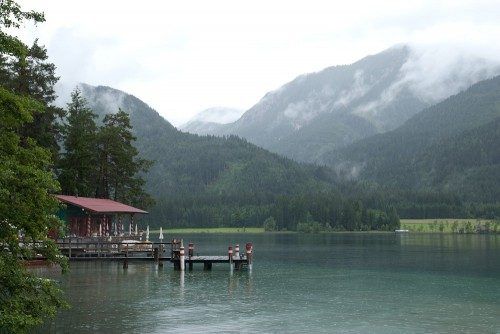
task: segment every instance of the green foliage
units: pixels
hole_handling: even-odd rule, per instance
[[[61,138],[61,129],[59,119],[64,116],[64,110],[52,105],[56,97],[54,87],[58,79],[55,74],[55,65],[48,61],[47,50],[35,40],[31,47],[26,47],[24,52],[19,56],[15,56],[4,54],[0,56],[0,77],[3,87],[20,95],[29,96],[44,105],[44,112],[33,114],[34,121],[24,125],[21,130],[24,137],[30,137],[36,140],[39,145],[50,150],[55,159],[59,149],[58,142]]]
[[[324,230],[323,226],[318,222],[313,219],[312,215],[308,212],[304,220],[298,222],[296,228],[297,232],[308,233],[318,233],[323,230]]]
[[[276,220],[278,229],[295,230],[300,230],[311,232],[322,230],[348,231],[373,230],[393,230],[399,228],[399,219],[396,214],[394,208],[389,207],[385,209],[367,208],[363,204],[359,199],[351,199],[337,193],[329,192],[304,195],[293,197],[281,196],[271,211],[273,216]]]
[[[472,233],[474,232],[474,228],[473,224],[469,221],[467,221],[465,225],[465,233]]]
[[[0,329],[16,332],[23,332],[32,326],[41,323],[44,318],[55,314],[57,308],[64,304],[60,298],[60,292],[52,282],[42,280],[27,272],[22,263],[23,259],[28,259],[39,253],[52,262],[66,266],[52,241],[47,236],[49,229],[57,229],[59,221],[55,218],[54,213],[58,207],[58,203],[51,193],[58,191],[58,185],[48,168],[51,161],[49,152],[39,146],[30,138],[23,138],[18,135],[22,126],[33,119],[32,112],[41,109],[41,105],[28,98],[18,96],[0,87],[0,161],[0,242],[3,246],[0,252]],[[22,231],[25,242],[37,242],[31,247],[22,247],[19,243],[19,235]]]
[[[33,327],[41,324],[44,319],[55,317],[58,308],[66,307],[67,305],[63,300],[62,291],[57,288],[57,284],[51,280],[39,277],[27,272],[26,269],[19,265],[19,259],[12,256],[6,256],[3,253],[0,257],[0,288],[2,292],[0,299],[0,332],[17,333],[24,333]]]
[[[59,264],[65,269],[66,265],[53,242],[46,236],[50,229],[57,229],[59,222],[54,215],[58,207],[58,201],[50,194],[59,190],[50,168],[52,162],[50,151],[39,146],[36,140],[40,132],[31,132],[33,121],[39,120],[47,109],[47,104],[32,91],[40,86],[29,79],[34,69],[28,55],[33,51],[16,38],[7,34],[4,28],[18,28],[23,20],[43,21],[43,15],[35,12],[23,12],[15,2],[8,0],[1,0],[0,5],[0,87],[0,244],[0,332],[22,333],[39,324],[47,317],[54,316],[58,308],[64,305],[60,291],[52,281],[42,279],[27,271],[23,265],[24,260],[33,258],[35,254],[41,254],[50,262]],[[38,73],[40,78],[47,74],[47,88],[51,87],[50,73]],[[20,244],[20,234],[23,238],[23,244]]]
[[[0,3],[0,27],[5,28],[20,28],[22,22],[26,20],[27,21],[32,21],[36,23],[43,22],[45,21],[44,14],[40,12],[32,11],[23,11],[19,5],[15,1],[11,0],[2,0]],[[14,40],[15,38],[11,36],[8,36]],[[6,34],[3,31],[2,34]],[[2,50],[4,50],[2,46]]]
[[[277,226],[276,221],[273,217],[269,217],[264,221],[263,226],[265,231],[267,232],[271,231],[275,231],[277,230]]]
[[[498,222],[492,220],[470,219],[404,219],[401,225],[401,229],[406,229],[410,231],[417,232],[446,233],[498,233]]]

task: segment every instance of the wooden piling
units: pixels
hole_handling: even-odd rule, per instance
[[[192,271],[193,269],[193,262],[191,260],[194,254],[194,245],[193,243],[189,243],[188,246],[188,252],[189,266],[189,270]]]
[[[253,247],[252,243],[246,243],[246,253],[248,269],[251,270],[252,270],[252,267]]]
[[[174,261],[174,270],[179,270],[180,272],[180,261]]]
[[[128,247],[127,250],[125,254],[125,258],[123,264],[123,269],[127,269],[128,267]]]
[[[229,246],[228,249],[228,257],[230,266],[230,270],[232,273],[233,269],[233,250],[232,246]]]
[[[184,247],[181,239],[180,252],[179,250],[180,269],[181,271],[185,271],[185,258]]]
[[[163,263],[162,259],[163,253],[163,244],[160,244],[158,248],[158,265],[159,267],[163,267]]]
[[[156,246],[153,251],[154,260],[155,264],[158,264],[159,262],[159,250]]]

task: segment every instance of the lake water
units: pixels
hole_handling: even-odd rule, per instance
[[[417,234],[397,235],[389,233],[340,233],[313,235],[283,234],[183,235],[185,243],[194,240],[197,254],[226,254],[228,245],[238,243],[243,247],[246,241],[254,242],[254,264],[252,273],[246,271],[230,273],[228,265],[215,263],[212,272],[203,271],[203,265],[195,266],[193,271],[182,274],[174,270],[167,262],[163,268],[157,268],[153,263],[131,262],[126,271],[119,262],[72,262],[70,274],[62,276],[55,271],[41,269],[44,273],[60,281],[72,306],[70,310],[62,311],[56,320],[40,329],[39,333],[234,333],[243,332],[284,333],[500,333],[500,235],[461,235]]]

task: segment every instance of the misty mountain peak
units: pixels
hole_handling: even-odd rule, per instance
[[[299,160],[308,161],[315,161],[325,149],[345,145],[374,133],[386,132],[397,127],[421,110],[465,89],[474,83],[500,73],[499,63],[456,51],[442,46],[428,47],[400,44],[376,54],[367,56],[349,65],[331,66],[320,71],[301,75],[277,89],[266,94],[260,101],[247,111],[236,121],[230,124],[205,127],[202,133],[215,134],[235,134],[263,147]],[[191,132],[198,131],[192,126]]]
[[[244,111],[239,109],[234,108],[222,107],[212,107],[202,111],[197,114],[186,123],[180,126],[179,129],[183,131],[198,134],[207,134],[215,132],[222,124],[227,124],[235,121],[242,115]]]

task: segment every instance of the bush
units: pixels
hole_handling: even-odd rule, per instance
[[[474,228],[473,224],[469,221],[467,221],[465,225],[465,233],[474,233]]]
[[[276,231],[277,229],[277,225],[276,221],[273,217],[269,217],[264,221],[263,226],[265,231]]]
[[[322,229],[322,228],[321,224],[315,221],[311,222],[299,222],[297,225],[297,230],[298,232],[307,233],[319,233]]]

